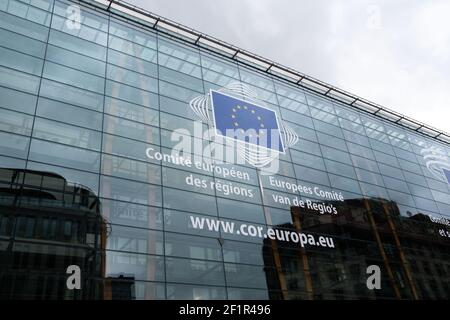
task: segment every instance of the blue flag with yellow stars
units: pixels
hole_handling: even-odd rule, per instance
[[[448,184],[450,184],[450,170],[446,169],[442,169],[444,173],[445,178],[446,177]]]
[[[277,118],[275,111],[254,104],[243,100],[238,99],[217,91],[211,90],[211,97],[214,119],[214,123],[217,134],[230,138],[243,141],[273,150],[279,152],[284,153],[284,148],[281,137],[280,129],[278,125]]]

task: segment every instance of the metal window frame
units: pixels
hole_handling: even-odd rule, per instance
[[[173,21],[121,0],[78,0],[79,2],[92,5],[126,19],[131,19],[144,28],[149,28],[179,39],[190,44],[216,53],[240,63],[251,67],[261,72],[285,81],[293,85],[313,92],[320,95],[337,101],[357,110],[370,114],[389,122],[438,141],[450,145],[450,134],[446,132],[425,124],[385,107],[314,78],[238,47]]]

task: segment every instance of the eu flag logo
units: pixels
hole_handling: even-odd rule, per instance
[[[443,168],[444,175],[446,178],[448,183],[450,184],[450,170],[446,169]]]
[[[232,139],[263,147],[277,152],[284,153],[284,148],[277,117],[276,112],[266,108],[247,101],[241,100],[217,91],[211,90],[211,98],[216,134]]]

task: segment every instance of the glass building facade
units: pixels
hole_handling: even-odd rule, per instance
[[[188,43],[175,33],[161,31],[123,12],[112,10],[94,1],[38,0],[0,0],[0,299],[449,299],[450,293],[450,145],[294,84],[213,50]],[[174,146],[173,131],[180,129],[202,146],[219,143],[203,133],[211,126],[206,122],[201,123],[199,134],[194,127],[199,118],[188,105],[192,99],[231,84],[244,83],[299,136],[297,143],[281,154],[277,174],[268,175],[248,163],[224,163],[220,171],[180,165],[157,156],[170,154]],[[68,289],[66,281],[70,264],[81,268],[81,289]],[[372,265],[380,266],[381,289],[367,288],[367,268]],[[225,221],[241,229],[241,234],[214,227],[211,223]],[[302,232],[322,240],[302,243]],[[187,179],[198,179],[215,188],[203,188]],[[204,228],[195,227],[195,221],[205,223]],[[201,147],[199,157],[209,158]],[[308,201],[305,207],[292,200]],[[333,193],[341,196],[323,198]]]

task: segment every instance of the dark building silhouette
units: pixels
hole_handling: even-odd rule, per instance
[[[266,266],[276,265],[276,268],[266,268],[267,281],[270,299],[449,299],[450,295],[450,239],[444,235],[442,230],[449,230],[445,225],[432,222],[429,216],[419,213],[410,217],[402,217],[395,202],[377,198],[370,199],[352,199],[341,202],[329,202],[338,209],[339,215],[318,215],[316,211],[291,206],[292,222],[276,226],[276,229],[293,230],[310,234],[333,237],[335,249],[324,248],[306,245],[303,249],[296,243],[265,239],[264,254]],[[365,284],[369,275],[366,271],[369,265],[378,265],[381,270],[381,290],[369,290]]]
[[[125,275],[122,274],[118,275],[112,275],[106,279],[105,288],[105,299],[120,300],[132,300],[136,299],[135,292],[135,279],[134,275]],[[106,296],[106,293],[109,293],[109,296]]]
[[[106,224],[101,215],[101,206],[98,198],[93,192],[82,186],[68,183],[64,178],[56,174],[29,170],[2,168],[0,172],[0,284],[0,299],[95,299],[103,297],[101,278],[105,271],[104,252],[106,240]],[[69,265],[78,265],[81,270],[81,290],[68,290],[66,285],[67,275],[66,270]]]

